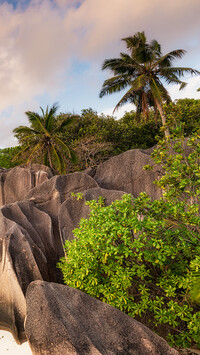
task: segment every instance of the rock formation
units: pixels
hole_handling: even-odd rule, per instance
[[[26,296],[27,302],[27,316],[25,324],[25,331],[32,351],[34,355],[44,354],[47,355],[73,354],[80,355],[127,355],[178,355],[178,352],[170,347],[165,340],[154,333],[145,326],[117,309],[113,307],[87,295],[80,291],[67,286],[39,281],[35,281],[29,285]]]
[[[146,165],[153,165],[153,162],[150,156],[152,149],[144,150],[134,149],[125,152],[117,156],[113,157],[101,164],[97,167],[96,172],[93,178],[96,180],[99,186],[106,189],[119,190],[123,191],[127,193],[132,193],[134,197],[137,197],[140,193],[145,191],[151,197],[154,199],[160,198],[162,194],[161,191],[153,182],[158,177],[160,173],[160,169],[154,164],[154,170],[145,170],[142,168]]]
[[[44,181],[49,179],[49,178],[53,177],[53,173],[51,169],[45,166],[38,164],[34,164],[29,167],[25,166],[18,166],[14,168],[10,169],[3,169],[0,173],[0,206],[3,206],[5,204],[23,200],[25,196],[28,192],[31,189]]]

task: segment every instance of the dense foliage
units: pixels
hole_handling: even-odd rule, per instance
[[[148,123],[143,116],[138,117],[134,111],[125,114],[121,119],[117,120],[113,117],[98,114],[90,108],[82,111],[80,115],[76,115],[69,113],[61,113],[53,117],[53,129],[55,132],[49,132],[51,134],[47,137],[48,132],[33,131],[33,124],[30,120],[30,127],[17,127],[14,131],[15,135],[18,139],[20,144],[18,148],[21,152],[17,159],[12,162],[8,159],[7,163],[11,168],[16,162],[23,163],[30,161],[50,165],[50,160],[48,159],[48,147],[51,147],[51,142],[55,145],[53,133],[68,147],[71,152],[75,152],[78,159],[76,163],[72,163],[67,159],[69,154],[62,149],[62,156],[65,160],[65,168],[63,171],[67,173],[70,172],[83,170],[88,167],[95,167],[102,162],[110,157],[121,153],[129,149],[139,148],[143,149],[150,148],[158,142],[156,137],[159,133],[159,122],[156,128],[154,121],[154,113],[151,111]]]
[[[178,121],[185,125],[181,127],[185,128],[184,129],[184,132],[186,136],[190,135],[200,128],[200,100],[195,99],[191,99],[185,98],[187,99],[181,99],[177,100],[174,102],[167,105],[165,105],[165,112],[168,119],[171,123]]]
[[[3,168],[11,168],[15,166],[20,164],[21,163],[20,159],[15,159],[16,154],[18,154],[20,150],[20,147],[18,146],[14,147],[7,148],[1,149],[0,150],[0,167]]]
[[[199,291],[197,284],[198,277],[200,270],[200,245],[199,230],[200,226],[199,205],[193,202],[199,202],[200,190],[200,153],[199,132],[185,142],[182,136],[178,137],[178,127],[171,142],[163,140],[154,152],[154,158],[157,163],[162,164],[163,170],[163,177],[157,182],[165,191],[164,197],[159,200],[151,201],[144,192],[138,198],[134,198],[130,195],[124,195],[121,200],[117,200],[109,206],[104,206],[103,200],[86,202],[90,207],[90,219],[81,219],[79,228],[74,230],[75,240],[65,243],[66,257],[62,259],[59,265],[63,273],[64,281],[70,286],[75,287],[116,307],[141,321],[151,328],[167,338],[171,343],[183,347],[198,345],[200,336],[200,308],[194,301]]]
[[[141,148],[145,149],[151,147],[157,143],[156,135],[159,135],[159,127],[156,127],[152,117],[147,123],[142,118],[140,122],[136,119],[136,112],[126,113],[122,119],[117,120],[110,116],[99,115],[91,109],[83,110],[81,114],[76,116],[76,122],[68,128],[67,132],[63,132],[63,136],[69,144],[72,144],[73,149],[77,152],[79,159],[77,168],[80,170],[90,166],[95,166],[112,156],[127,150],[137,148]],[[85,156],[86,150],[88,157],[92,158],[91,161],[86,161]]]
[[[135,111],[126,112],[122,118],[117,120],[110,116],[100,115],[90,108],[82,111],[80,115],[76,115],[69,113],[61,113],[54,117],[54,127],[60,127],[58,136],[67,147],[76,152],[78,159],[76,164],[70,162],[67,158],[68,154],[62,154],[66,162],[65,168],[65,172],[81,171],[88,167],[95,167],[102,162],[110,157],[121,153],[130,149],[146,149],[156,145],[159,139],[164,134],[160,130],[161,124],[161,120],[158,113],[157,122],[155,125],[155,112],[150,109],[148,119],[142,114],[138,115]],[[184,135],[188,136],[197,130],[200,124],[200,100],[188,99],[183,99],[164,106],[165,113],[170,126],[176,126],[176,121],[180,121],[182,124]],[[24,134],[17,133],[22,153],[20,159],[12,161],[8,155],[6,166],[12,167],[15,163],[25,163],[30,152],[31,142],[29,147],[29,137],[25,139]],[[32,157],[34,162],[44,163],[44,151],[39,149],[37,154]],[[67,121],[69,123],[66,127],[62,123]],[[3,157],[7,158],[7,152]]]

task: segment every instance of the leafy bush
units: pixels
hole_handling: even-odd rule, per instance
[[[104,206],[103,200],[86,202],[90,209],[90,219],[81,219],[79,228],[74,229],[75,239],[65,243],[66,257],[61,259],[59,266],[63,273],[65,284],[77,288],[96,298],[108,303],[134,317],[167,338],[170,343],[183,347],[198,345],[200,337],[200,309],[194,299],[198,300],[199,288],[197,284],[200,267],[200,240],[199,236],[200,224],[199,208],[200,182],[200,136],[198,132],[189,139],[184,140],[180,129],[176,128],[174,135],[171,140],[161,140],[153,154],[154,160],[163,166],[163,175],[157,183],[164,191],[164,196],[159,200],[152,201],[144,192],[138,198],[125,194],[121,200],[117,200],[109,206]]]
[[[152,202],[145,194],[141,194],[139,198],[133,199],[132,195],[124,195],[121,200],[117,200],[105,208],[101,198],[98,202],[94,201],[86,202],[90,207],[90,218],[81,220],[80,227],[74,230],[75,240],[65,242],[66,256],[59,265],[63,273],[64,279],[67,285],[77,288],[119,309],[136,318],[157,331],[161,330],[160,325],[167,325],[164,330],[168,332],[168,338],[177,345],[187,346],[191,343],[198,343],[200,335],[200,311],[198,307],[193,305],[188,294],[192,288],[195,272],[190,264],[200,254],[200,246],[198,233],[194,226],[200,227],[200,219],[197,214],[196,207],[192,206],[185,212],[185,206],[182,202],[175,204],[161,200]]]

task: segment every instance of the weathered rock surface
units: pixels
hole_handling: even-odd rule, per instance
[[[37,164],[33,164],[30,168],[28,167],[23,167],[19,166],[11,169],[3,169],[0,173],[0,206],[9,203],[23,200],[28,191],[39,184],[46,180],[50,179],[54,175],[51,169],[45,166]]]
[[[0,328],[11,331],[17,342],[22,342],[26,339],[24,332],[24,320],[26,312],[25,301],[25,292],[30,282],[34,280],[38,280],[57,281],[56,274],[56,264],[58,257],[55,252],[55,242],[53,232],[51,219],[46,213],[39,210],[29,200],[3,206],[0,211],[0,228],[1,232],[0,241]]]
[[[165,340],[155,334],[142,324],[111,306],[89,296],[78,290],[58,284],[39,281],[35,281],[29,285],[26,296],[27,304],[27,317],[25,323],[25,331],[33,354],[58,355],[63,354],[70,355],[74,354],[79,355],[129,355],[178,355],[178,352],[170,347]]]
[[[119,190],[129,193],[132,193],[134,197],[138,196],[140,192],[145,192],[154,199],[160,198],[162,194],[161,191],[153,182],[159,175],[159,168],[155,167],[154,171],[150,170],[150,171],[143,170],[143,167],[148,164],[153,165],[152,159],[150,155],[152,149],[146,150],[133,149],[125,152],[117,156],[113,157],[101,164],[97,168],[96,173],[93,178],[96,180],[99,186],[106,189]]]
[[[58,225],[58,213],[63,201],[69,196],[72,191],[80,191],[98,186],[96,182],[88,175],[81,173],[77,173],[69,175],[61,176],[56,176],[32,189],[26,200],[4,205],[0,210],[0,230],[1,230],[0,243],[0,328],[11,331],[17,342],[21,343],[25,340],[24,327],[24,322],[26,309],[25,304],[25,293],[29,283],[35,280],[43,280],[57,282],[62,282],[62,276],[60,271],[56,266],[57,262],[64,253]]]
[[[89,207],[84,203],[91,200],[97,200],[101,195],[104,199],[105,206],[110,205],[114,201],[121,198],[124,192],[120,191],[103,189],[98,187],[94,188],[91,188],[83,192],[83,198],[78,200],[73,197],[68,197],[65,202],[61,205],[58,216],[59,221],[60,235],[62,239],[63,245],[66,240],[71,240],[75,237],[72,232],[74,229],[78,227],[81,218],[89,218]]]
[[[55,250],[57,254],[61,256],[63,253],[63,248],[60,242],[60,235],[58,223],[58,216],[60,208],[62,204],[66,199],[70,197],[72,192],[82,192],[88,189],[95,188],[99,186],[93,178],[86,174],[77,172],[77,173],[59,176],[55,176],[50,180],[45,182],[34,188],[27,194],[26,199],[33,201],[35,205],[39,209],[46,212],[51,218],[53,225],[53,234],[56,241],[55,246]],[[65,224],[69,223],[66,219]]]

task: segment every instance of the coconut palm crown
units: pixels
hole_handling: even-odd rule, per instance
[[[62,133],[63,129],[67,126],[73,121],[73,117],[68,118],[63,121],[59,124],[56,118],[56,113],[58,108],[58,104],[54,104],[51,108],[47,107],[45,112],[40,106],[43,115],[40,115],[37,113],[30,111],[25,112],[30,124],[30,127],[26,126],[19,126],[13,130],[21,145],[21,150],[19,154],[24,155],[28,157],[27,164],[31,162],[34,159],[39,159],[43,158],[44,165],[49,166],[54,169],[61,173],[65,173],[66,169],[66,158],[74,162],[76,161],[76,156],[72,149],[69,148],[63,140],[60,133]]]
[[[115,107],[113,112],[128,102],[135,104],[138,112],[142,112],[148,117],[148,113],[149,107],[154,106],[155,112],[159,111],[162,119],[162,124],[165,128],[165,136],[169,135],[169,131],[166,126],[166,119],[163,108],[163,104],[172,101],[169,94],[163,83],[170,84],[179,84],[181,90],[186,86],[186,82],[179,79],[188,73],[193,74],[200,74],[200,72],[194,69],[186,67],[173,67],[172,62],[176,59],[180,59],[187,52],[182,49],[174,50],[164,55],[162,54],[160,45],[155,39],[148,43],[144,32],[138,32],[133,36],[122,39],[126,44],[128,53],[121,53],[119,58],[106,59],[102,66],[102,70],[109,69],[114,75],[114,76],[104,81],[102,88],[100,92],[100,98],[107,94],[111,94],[122,90],[128,88],[128,90],[117,104]]]

